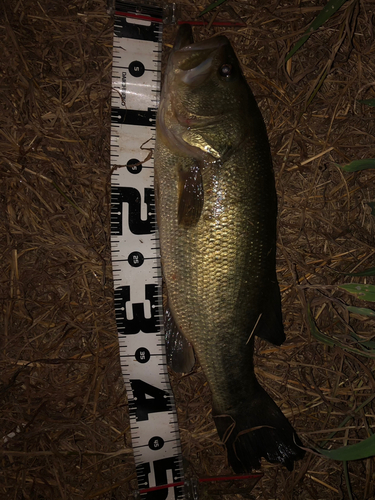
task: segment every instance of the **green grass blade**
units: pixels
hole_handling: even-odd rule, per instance
[[[375,398],[375,394],[373,394],[367,399],[352,412],[352,414],[344,418],[342,422],[338,425],[338,428],[341,428],[345,426],[354,416],[356,414],[368,405]],[[338,430],[336,430],[329,434],[328,438],[323,441],[323,442],[319,445],[324,446],[337,434]]]
[[[375,311],[371,309],[352,306],[346,306],[346,309],[351,312],[357,314],[364,316],[375,318]]]
[[[325,71],[324,71],[319,80],[319,81],[314,89],[314,90],[308,100],[304,108],[305,112],[307,108],[311,103],[314,98],[319,91],[325,80],[328,74],[327,70]]]
[[[359,103],[374,107],[375,107],[375,99],[368,99],[364,100],[358,100]]]
[[[341,461],[359,460],[363,459],[368,458],[375,455],[375,434],[366,439],[360,442],[355,444],[342,447],[335,450],[326,450],[319,448],[316,450],[324,456],[329,459]]]
[[[198,17],[200,17],[217,7],[226,1],[227,0],[217,0],[217,1],[212,3],[205,9],[200,13]]]
[[[375,341],[360,341],[360,344],[375,353]]]
[[[348,493],[349,499],[350,500],[354,500],[352,493],[352,492],[349,473],[348,468],[348,464],[345,460],[345,462],[343,462],[343,467],[344,471],[345,481]]]
[[[285,61],[285,63],[297,52],[308,39],[310,37],[311,33],[303,35],[293,47],[291,51],[287,54]]]
[[[341,273],[344,274],[347,276],[354,276],[360,277],[364,276],[366,277],[371,276],[375,276],[375,268],[369,268],[361,272],[355,273]]]
[[[368,169],[375,169],[375,159],[366,159],[362,160],[356,160],[347,165],[342,166],[337,164],[335,165],[338,166],[343,170],[349,172],[354,172],[363,170]]]
[[[354,283],[346,284],[340,285],[337,287],[353,295],[362,300],[373,302],[375,302],[375,285],[368,285]]]
[[[57,191],[67,200],[69,204],[70,204],[83,215],[88,218],[88,214],[83,210],[67,195],[64,192],[55,182],[52,182],[52,184]]]
[[[371,210],[371,213],[374,217],[375,215],[375,202],[367,202],[367,205],[370,206]]]
[[[370,341],[362,340],[358,335],[353,332],[351,332],[351,336],[357,341],[361,348],[368,350],[370,350],[374,355],[375,353],[375,343],[374,341]]]
[[[373,359],[375,359],[375,351],[370,348],[369,350],[365,344],[366,343],[359,343],[361,350],[342,343],[338,339],[329,337],[329,336],[321,332],[316,326],[315,321],[311,312],[310,306],[308,304],[308,312],[307,316],[310,329],[312,335],[318,340],[323,343],[332,347],[335,346],[340,348],[345,351],[358,355]]]
[[[348,0],[329,0],[326,6],[322,9],[318,15],[309,27],[305,34],[301,37],[288,54],[285,61],[286,62],[291,58],[308,39],[312,33],[322,26],[326,21],[332,17],[332,15]]]
[[[329,337],[322,333],[317,327],[315,323],[315,321],[311,312],[310,305],[308,305],[308,316],[307,314],[310,330],[313,336],[318,340],[330,346],[335,346],[335,342]]]

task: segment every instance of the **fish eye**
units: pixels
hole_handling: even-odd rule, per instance
[[[229,79],[232,75],[233,77],[234,70],[233,66],[231,64],[227,63],[221,66],[219,70],[219,74],[220,76],[226,78],[224,79]]]

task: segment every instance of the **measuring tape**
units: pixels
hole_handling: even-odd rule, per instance
[[[130,423],[140,497],[148,500],[183,499],[183,468],[176,409],[168,375],[164,342],[161,271],[158,235],[156,225],[154,194],[154,177],[153,160],[148,158],[146,148],[154,148],[156,111],[160,98],[163,8],[143,6],[115,0],[111,117],[111,164],[113,171],[111,182],[112,189],[111,210],[111,240],[116,318],[119,339],[121,366],[129,403]]]
[[[112,191],[111,204],[111,239],[116,319],[119,339],[121,367],[128,398],[132,440],[138,483],[136,498],[151,500],[198,500],[198,484],[246,480],[245,487],[249,493],[263,474],[193,479],[186,481],[183,473],[181,449],[176,409],[167,369],[163,323],[162,290],[159,237],[157,232],[154,196],[154,161],[146,151],[154,148],[156,112],[159,103],[161,82],[162,28],[163,9],[172,22],[176,21],[177,4],[166,4],[163,8],[144,5],[139,6],[120,0],[116,0],[114,10],[114,34],[112,79],[111,142]],[[240,23],[216,23],[220,25],[237,25]]]

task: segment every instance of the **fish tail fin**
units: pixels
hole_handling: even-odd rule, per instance
[[[228,412],[216,412],[214,404],[214,420],[220,437],[226,446],[229,463],[236,473],[244,473],[260,467],[260,459],[264,456],[270,463],[280,463],[286,466],[288,470],[293,470],[294,461],[302,459],[306,452],[301,448],[302,444],[292,426],[273,400],[260,385],[256,383],[256,390],[250,399],[250,403],[245,403],[236,410],[232,409]]]

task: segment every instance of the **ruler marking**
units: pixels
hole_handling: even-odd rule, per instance
[[[115,295],[115,309],[120,351],[120,362],[128,399],[129,414],[138,482],[139,487],[145,489],[160,483],[156,476],[156,470],[166,478],[170,473],[175,481],[183,481],[182,458],[174,398],[169,379],[165,354],[161,285],[160,244],[157,232],[153,186],[153,160],[148,160],[147,165],[114,171],[111,180],[111,246]],[[130,160],[142,161],[145,153],[139,149],[144,141],[143,136],[151,136],[150,145],[154,148],[156,113],[160,101],[161,61],[162,8],[129,3],[122,0],[116,0],[115,11],[112,76],[115,89],[112,93],[111,128],[111,167],[131,165]],[[163,459],[157,460],[159,466],[154,468],[155,452],[149,446],[150,435],[164,438]],[[168,500],[184,500],[183,488],[177,486],[169,489]],[[147,495],[148,500],[159,498],[154,491],[140,495]],[[146,79],[137,79],[145,73]],[[140,82],[139,92],[134,92]],[[153,363],[146,368],[149,359]],[[140,171],[148,174],[139,176]]]

